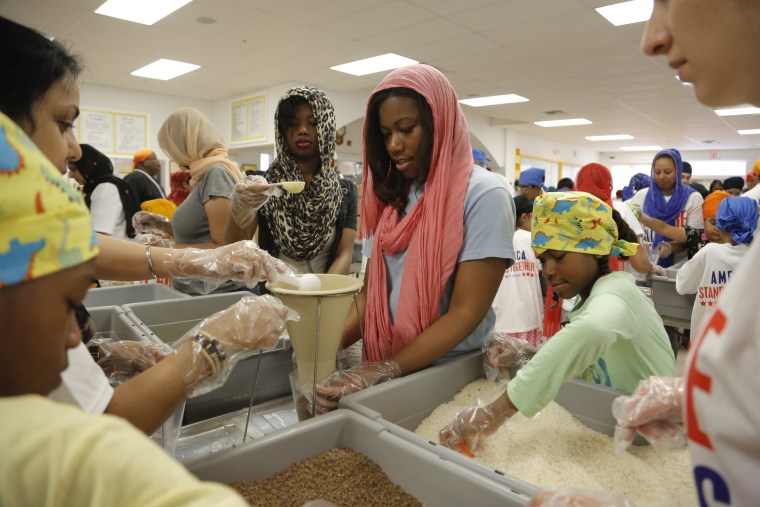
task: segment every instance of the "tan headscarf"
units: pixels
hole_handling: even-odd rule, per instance
[[[236,182],[242,179],[243,175],[235,162],[228,158],[228,152],[222,138],[210,120],[199,110],[192,108],[181,108],[170,115],[164,123],[158,133],[159,145],[166,154],[173,161],[182,167],[188,167],[191,175],[190,185],[192,189],[200,182],[208,169],[215,164],[221,164],[229,170]]]

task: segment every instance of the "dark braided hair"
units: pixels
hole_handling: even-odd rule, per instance
[[[618,238],[629,242],[638,244],[638,238],[632,229],[630,228],[625,220],[617,210],[613,208],[612,211],[612,216],[618,228]],[[600,272],[602,276],[610,273],[611,271],[609,264],[609,256],[607,255],[599,259]],[[618,257],[623,261],[627,261],[629,257],[621,255]]]

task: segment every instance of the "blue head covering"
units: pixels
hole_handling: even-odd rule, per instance
[[[719,205],[716,217],[716,225],[719,230],[729,232],[734,242],[738,244],[748,244],[753,240],[753,236],[758,224],[758,206],[755,200],[745,197],[730,197],[722,200]]]
[[[627,200],[633,197],[634,194],[639,190],[643,188],[648,188],[651,182],[651,178],[647,175],[642,173],[636,173],[631,179],[628,186],[623,187],[623,200]]]
[[[651,184],[644,201],[643,211],[648,215],[675,227],[675,222],[685,206],[690,194],[696,191],[690,187],[682,184],[681,179],[683,168],[680,152],[675,149],[665,149],[656,154],[652,162],[651,177],[654,181],[654,172],[655,162],[659,159],[666,156],[673,160],[676,168],[675,185],[669,200],[666,200],[656,183]],[[659,260],[658,264],[664,267],[672,266],[674,255]],[[663,241],[671,241],[660,234],[655,234],[653,242],[653,248]]]
[[[473,158],[475,163],[486,163],[492,161],[486,155],[484,151],[479,149],[474,149],[472,150]]]
[[[538,168],[530,168],[520,172],[518,185],[532,186],[536,186],[543,187],[545,178],[545,170]]]

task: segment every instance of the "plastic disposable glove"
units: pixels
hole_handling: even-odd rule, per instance
[[[471,457],[484,449],[484,439],[498,430],[507,419],[516,413],[514,409],[506,408],[506,404],[500,399],[487,405],[479,402],[478,406],[469,408],[457,413],[453,421],[439,432],[439,442],[447,447],[461,452]]]
[[[318,414],[323,414],[336,409],[341,398],[345,396],[392,379],[401,375],[401,369],[395,361],[389,360],[377,362],[365,362],[346,370],[338,370],[317,384],[315,389],[316,395],[315,409]],[[310,393],[310,388],[304,391]]]
[[[286,327],[286,320],[298,320],[297,314],[288,308],[278,299],[272,296],[246,296],[228,308],[216,313],[205,319],[172,345],[181,354],[191,350],[191,366],[184,374],[186,384],[192,391],[191,397],[203,394],[223,385],[236,363],[250,356],[259,350],[273,348]],[[190,343],[191,347],[184,345]]]
[[[484,354],[484,367],[487,378],[492,381],[501,380],[508,380],[510,377],[509,369],[522,367],[525,364],[535,355],[539,347],[522,340],[507,335],[502,333],[494,333],[493,338],[483,350]]]
[[[97,362],[108,378],[111,385],[119,385],[156,364],[175,351],[170,346],[163,344],[158,344],[142,341],[112,341],[108,339],[93,339],[88,346],[97,345],[98,358]]]
[[[644,212],[640,205],[631,203],[628,203],[629,207],[632,211],[639,222],[647,228],[651,218],[651,217]]]
[[[134,238],[135,242],[156,247],[170,248],[174,248],[175,244],[174,240],[160,235],[149,233],[139,233]]]
[[[611,492],[592,490],[583,488],[566,487],[555,490],[541,490],[535,493],[529,502],[526,507],[635,507],[635,504]]]
[[[669,242],[665,241],[659,243],[655,249],[656,254],[661,258],[669,257],[672,253],[672,248]]]
[[[685,389],[685,383],[683,377],[651,377],[640,382],[637,388],[632,395],[618,397],[613,401],[612,410],[617,422],[614,438],[615,452],[622,453],[631,444],[637,431],[657,449],[663,450],[686,444],[686,439],[683,424],[683,408]]]
[[[227,280],[244,283],[248,288],[253,288],[263,279],[275,284],[282,274],[293,274],[293,269],[283,262],[273,257],[263,250],[253,240],[245,240],[213,249],[204,249],[188,248],[169,251],[165,263],[166,268],[170,275],[187,285],[197,292],[205,294],[214,290]]]
[[[271,195],[277,194],[282,191],[278,187],[274,187],[269,184],[263,176],[247,176],[246,178],[238,182],[235,186],[232,193],[230,203],[230,212],[237,225],[241,228],[246,228],[253,222],[259,209],[267,202]]]
[[[173,239],[173,228],[169,219],[161,215],[145,211],[139,211],[132,216],[132,224],[137,234],[138,233],[146,233],[155,234],[167,238]]]
[[[650,273],[650,274],[654,275],[663,276],[667,276],[667,272],[666,272],[665,268],[655,264],[652,264],[652,269]]]

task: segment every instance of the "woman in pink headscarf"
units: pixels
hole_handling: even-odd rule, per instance
[[[340,397],[391,378],[417,371],[439,360],[483,347],[490,339],[495,318],[491,305],[505,271],[513,263],[514,204],[497,176],[474,165],[468,127],[450,82],[437,70],[427,65],[416,65],[392,71],[373,92],[368,102],[364,130],[364,175],[360,235],[366,239],[362,253],[369,258],[359,304],[363,322],[365,352],[362,365],[329,376],[317,386],[318,412],[334,409]],[[360,338],[360,325],[353,311],[344,329],[344,348]]]

